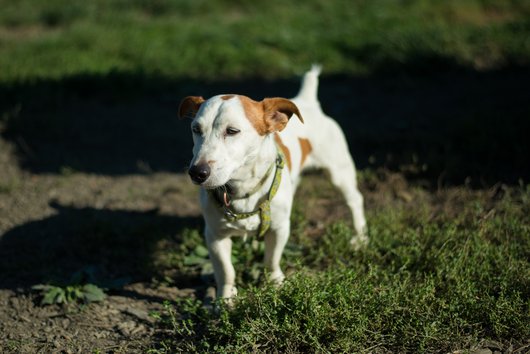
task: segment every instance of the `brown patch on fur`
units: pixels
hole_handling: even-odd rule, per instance
[[[298,109],[294,103],[289,100],[282,98],[267,98],[259,102],[253,100],[245,96],[238,95],[243,107],[245,113],[247,117],[256,130],[260,135],[264,135],[275,132],[282,131],[285,127],[293,114],[297,115],[299,119],[303,122],[303,119]]]
[[[263,106],[261,102],[257,102],[253,100],[248,97],[242,95],[238,95],[239,98],[242,105],[247,118],[255,128],[259,135],[265,135],[269,132],[269,128],[264,119],[264,113]]]
[[[220,98],[223,100],[228,100],[234,97],[234,95],[225,95]]]
[[[305,161],[312,150],[312,146],[309,140],[304,138],[300,138],[297,140],[299,140],[301,151],[301,167],[303,166]]]
[[[201,104],[205,102],[204,98],[200,96],[186,96],[181,102],[179,106],[178,113],[178,117],[181,119],[188,117],[194,117],[199,109]]]
[[[274,136],[275,141],[279,147],[282,151],[286,159],[287,166],[290,171],[292,165],[290,152],[287,146],[283,144],[283,143],[279,135],[280,134],[275,133]]]

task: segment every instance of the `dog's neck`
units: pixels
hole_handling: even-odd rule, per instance
[[[264,191],[262,194],[267,192],[270,187],[270,183],[266,183],[273,177],[274,173],[270,173],[271,167],[275,162],[277,157],[277,150],[272,134],[264,138],[254,154],[249,154],[245,162],[240,168],[236,170],[232,177],[227,184],[231,198],[235,199],[248,198],[250,194],[258,193]]]

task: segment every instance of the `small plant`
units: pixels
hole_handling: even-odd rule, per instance
[[[193,249],[191,253],[184,258],[184,265],[187,266],[202,266],[208,263],[209,263],[208,256],[209,254],[207,248],[201,244],[199,244]]]
[[[40,284],[33,287],[33,289],[41,291],[42,298],[41,303],[43,305],[59,304],[99,302],[105,299],[106,295],[103,290],[96,285],[92,284],[59,286],[44,284]]]
[[[103,282],[96,280],[97,267],[88,266],[72,274],[67,283],[60,284],[39,284],[32,287],[33,290],[40,291],[42,298],[41,305],[61,304],[82,303],[87,303],[103,301],[106,297],[103,288],[97,285]],[[118,288],[127,282],[127,279],[117,279],[117,280],[105,282],[104,288]]]

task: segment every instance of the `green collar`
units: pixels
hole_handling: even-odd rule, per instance
[[[281,181],[282,171],[285,164],[285,158],[282,152],[278,148],[278,153],[275,164],[272,164],[265,175],[265,176],[249,195],[255,193],[265,182],[273,167],[275,165],[276,169],[273,181],[270,188],[266,199],[261,202],[256,210],[249,212],[235,213],[229,206],[228,195],[225,188],[222,197],[218,194],[219,189],[207,191],[211,198],[217,203],[219,207],[223,209],[224,217],[230,221],[234,221],[244,219],[259,214],[261,222],[258,231],[258,237],[264,236],[270,227],[271,221],[270,203],[277,192]]]

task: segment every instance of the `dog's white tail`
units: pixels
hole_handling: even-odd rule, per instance
[[[300,90],[297,97],[308,101],[315,100],[313,101],[318,101],[317,94],[318,86],[319,80],[318,82],[318,77],[321,71],[321,65],[313,64],[310,70],[305,73]]]

